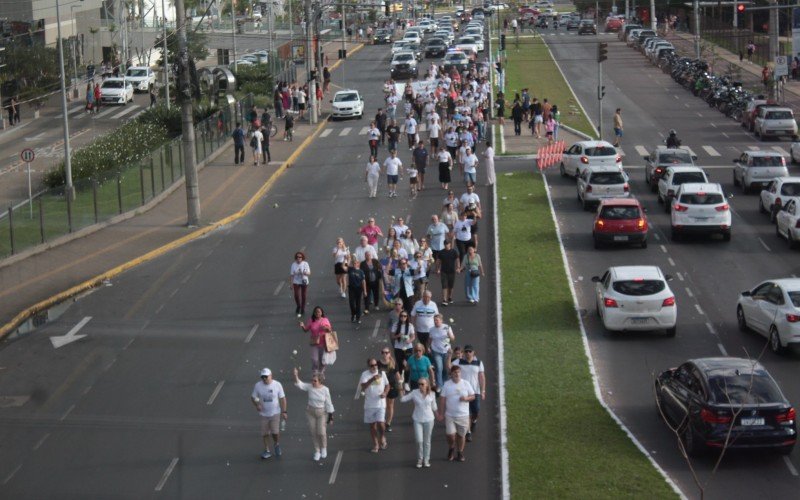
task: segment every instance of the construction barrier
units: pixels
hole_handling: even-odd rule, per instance
[[[540,147],[537,153],[537,168],[541,171],[553,165],[557,164],[561,161],[565,145],[564,141],[555,141],[557,142]]]

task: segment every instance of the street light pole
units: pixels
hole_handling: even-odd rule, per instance
[[[169,80],[168,44],[167,46],[166,17],[165,0],[161,0],[162,8],[162,14],[164,18],[164,22],[162,24],[163,52],[164,83],[165,87],[165,97],[166,107],[169,111],[170,107]]]
[[[72,57],[74,76],[74,81],[73,98],[77,99],[79,96],[79,86],[77,68],[77,36],[76,21],[74,11],[75,8],[80,6],[78,5],[73,5],[69,7],[72,19],[72,23],[73,27],[72,32],[72,39],[71,43],[72,47]]]
[[[72,199],[73,193],[73,187],[71,161],[71,154],[69,130],[69,126],[67,112],[67,94],[65,80],[65,73],[63,51],[63,44],[61,30],[60,9],[59,0],[56,0],[56,4],[58,47],[58,54],[59,58],[62,118],[64,141],[64,156],[65,178],[66,183],[65,190],[65,195]]]
[[[195,142],[193,115],[192,91],[190,82],[189,67],[190,56],[188,52],[186,32],[186,21],[184,0],[174,0],[176,12],[176,23],[179,49],[178,62],[178,93],[181,109],[182,135],[182,148],[185,165],[185,180],[187,203],[187,225],[190,227],[199,225],[201,211],[198,176],[196,165]]]
[[[231,5],[232,27],[232,47],[233,55],[232,53],[233,59],[233,69],[235,73],[237,71],[236,56],[236,27],[235,4],[235,0],[231,0]]]

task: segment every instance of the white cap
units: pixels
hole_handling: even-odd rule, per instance
[[[263,377],[267,377],[272,375],[272,373],[270,369],[268,368],[263,368],[260,373],[260,376]]]

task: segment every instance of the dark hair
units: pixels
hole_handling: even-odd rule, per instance
[[[405,313],[407,318],[407,319],[405,323],[405,330],[404,335],[408,335],[410,325],[411,323],[410,316],[404,309],[403,313]],[[401,328],[403,325],[401,318],[398,315],[398,320],[394,333],[396,334],[400,334],[401,332]]]
[[[457,371],[461,372],[461,369],[459,365],[452,365],[450,369],[450,373],[453,373]]]
[[[315,321],[315,314],[318,309],[321,313],[321,318],[325,318],[326,316],[324,309],[320,306],[315,306],[312,311],[311,316],[311,321]]]
[[[294,258],[296,259],[298,255],[302,257],[303,260],[306,260],[305,255],[302,251],[298,251],[294,254]]]

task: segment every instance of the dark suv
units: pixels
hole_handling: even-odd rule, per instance
[[[597,30],[595,22],[592,20],[585,19],[580,21],[578,28],[578,35],[587,34],[597,34]]]
[[[373,44],[387,44],[392,43],[393,40],[392,31],[388,29],[377,29],[373,37]]]
[[[427,43],[425,49],[425,57],[434,57],[439,58],[444,56],[448,48],[447,44],[442,39],[438,38],[431,38]]]

